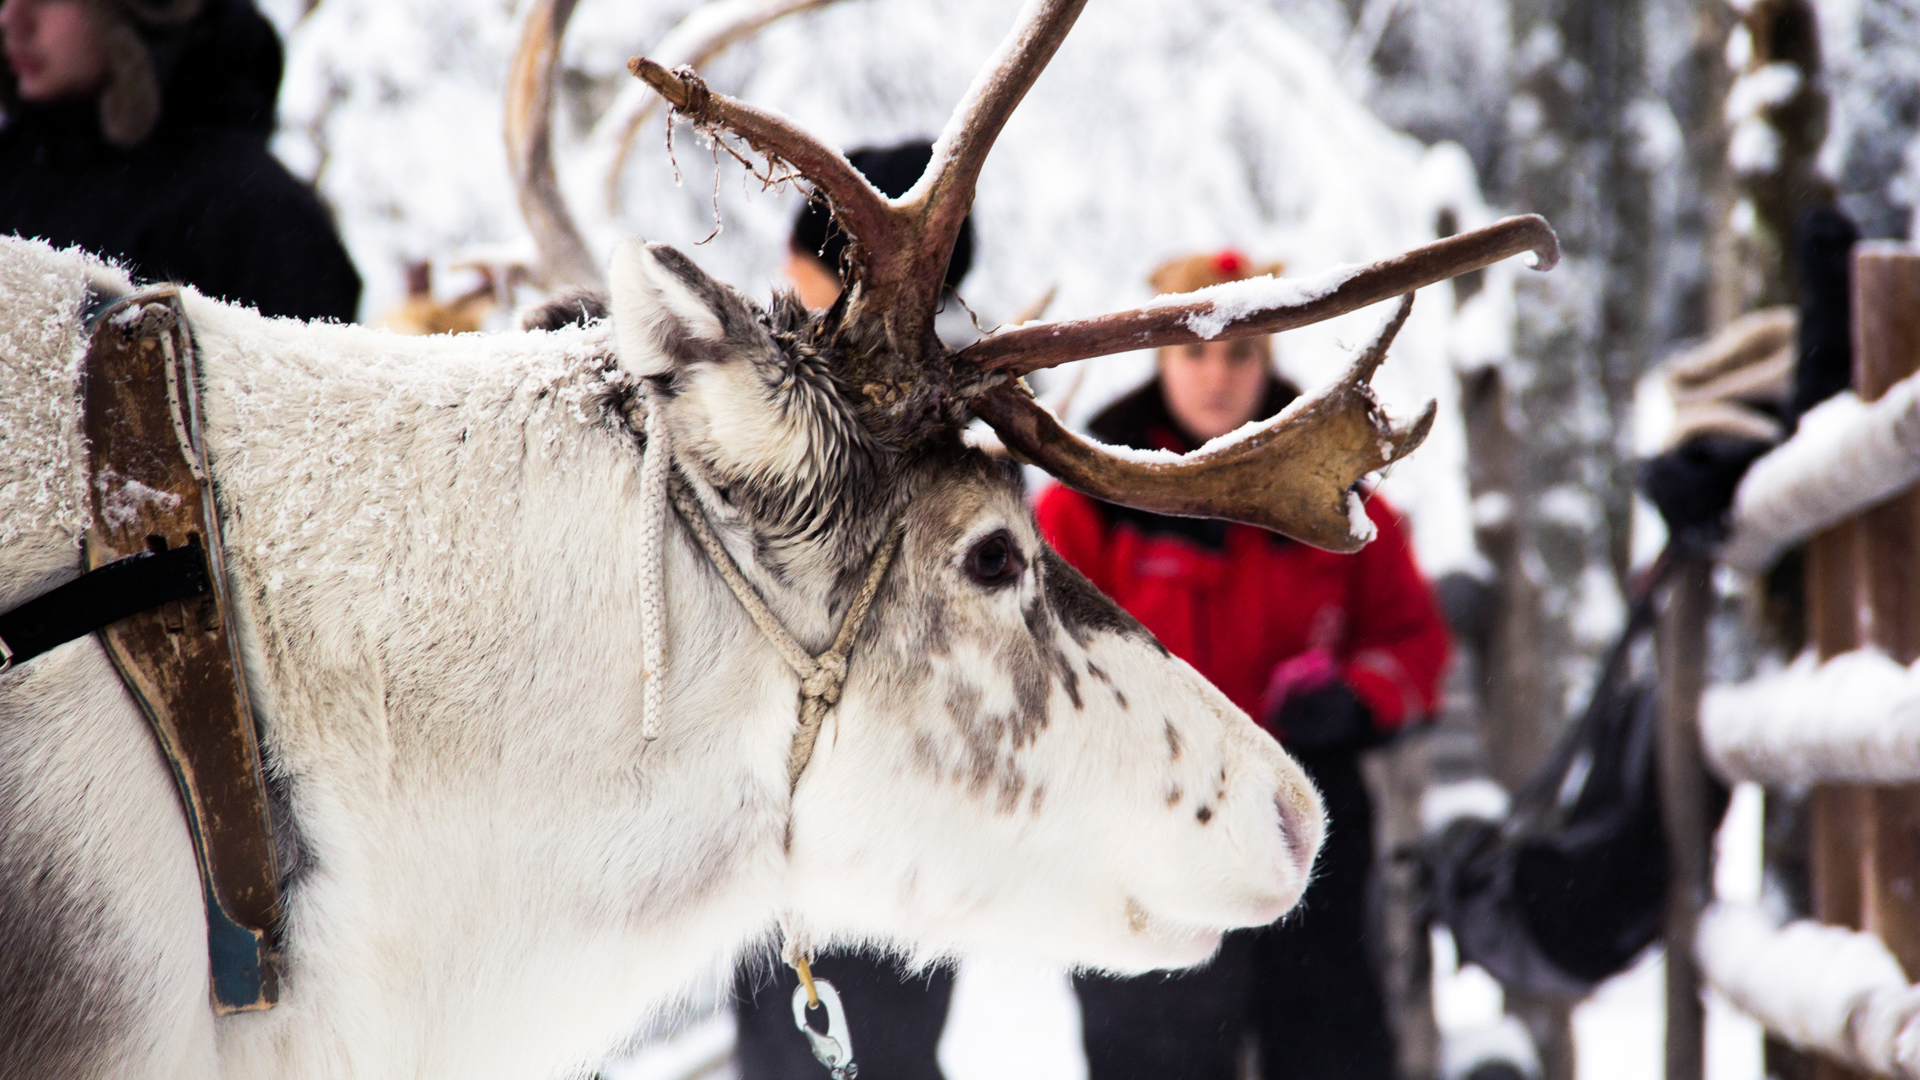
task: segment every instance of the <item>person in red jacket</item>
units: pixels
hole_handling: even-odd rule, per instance
[[[1161,516],[1103,503],[1061,485],[1043,492],[1036,509],[1042,532],[1057,551],[1282,742],[1313,776],[1328,806],[1328,838],[1300,909],[1270,928],[1230,934],[1212,963],[1192,973],[1125,979],[1078,977],[1090,1080],[1235,1080],[1245,1039],[1253,1038],[1266,1080],[1388,1080],[1394,1073],[1392,1039],[1366,941],[1368,884],[1373,864],[1372,810],[1359,769],[1359,754],[1431,715],[1449,650],[1448,633],[1395,512],[1376,495],[1365,503],[1378,537],[1357,554],[1332,554],[1248,525]],[[1099,414],[1088,430],[1107,444],[1182,452],[1282,409],[1298,392],[1274,374],[1268,338],[1242,339],[1161,349],[1156,378]],[[1169,262],[1152,279],[1161,292],[1184,292],[1268,272],[1234,251]]]

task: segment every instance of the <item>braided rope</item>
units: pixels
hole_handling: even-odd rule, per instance
[[[720,574],[752,620],[801,679],[801,711],[789,762],[789,787],[796,786],[811,757],[824,719],[838,701],[847,673],[847,658],[900,543],[901,531],[897,520],[874,554],[868,573],[830,648],[817,656],[810,655],[782,624],[755,589],[747,582],[711,527],[704,512],[684,482],[676,474],[671,485],[672,500]]]
[[[642,734],[648,742],[658,737],[662,714],[665,664],[666,610],[664,571],[667,509],[672,452],[661,404],[650,395],[643,431],[647,441],[639,478],[644,525],[641,568],[642,694]]]

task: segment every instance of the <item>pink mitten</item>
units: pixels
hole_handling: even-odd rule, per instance
[[[1337,680],[1340,675],[1340,667],[1332,652],[1324,647],[1316,647],[1296,655],[1276,665],[1273,670],[1263,700],[1263,716],[1270,722],[1291,697],[1321,689]]]

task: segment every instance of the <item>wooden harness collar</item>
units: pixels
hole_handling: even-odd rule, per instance
[[[218,515],[206,468],[193,344],[177,289],[162,287],[112,301],[96,310],[82,373],[82,428],[86,439],[91,521],[84,540],[81,577],[0,615],[0,671],[65,642],[95,631],[127,689],[139,704],[172,771],[195,851],[207,917],[212,1005],[217,1014],[268,1009],[279,997],[273,931],[278,912],[278,871],[259,751],[223,570]]]

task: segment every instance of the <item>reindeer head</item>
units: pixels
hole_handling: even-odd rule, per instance
[[[857,647],[843,696],[793,797],[787,843],[794,914],[818,935],[887,939],[933,952],[989,941],[1017,942],[1067,961],[1133,970],[1198,962],[1224,929],[1274,920],[1300,898],[1322,833],[1322,808],[1304,773],[1254,723],[1045,546],[1013,475],[960,438],[971,418],[986,420],[1013,453],[1096,497],[1156,512],[1242,520],[1341,552],[1366,543],[1354,483],[1411,451],[1425,435],[1433,409],[1405,429],[1389,424],[1367,386],[1417,288],[1530,249],[1543,270],[1557,258],[1552,232],[1539,217],[1514,218],[1377,263],[1298,284],[1259,278],[1100,318],[1015,327],[953,352],[933,332],[947,263],[992,141],[1067,33],[1086,0],[1034,0],[940,137],[924,177],[898,200],[880,195],[843,156],[778,116],[715,93],[692,71],[637,58],[628,65],[687,120],[718,138],[737,137],[811,186],[852,240],[839,302],[816,316],[785,296],[760,309],[668,247],[631,242],[616,254],[611,279],[621,366],[652,383],[686,481],[770,604],[816,647],[830,635],[882,538],[897,522],[904,538]],[[1275,332],[1404,296],[1380,335],[1335,386],[1187,456],[1126,454],[1073,436],[1029,394],[1018,376],[1069,361],[1144,348]],[[563,221],[539,124],[532,152],[517,149],[530,221]],[[570,2],[550,0],[531,17],[521,72],[548,73]]]

